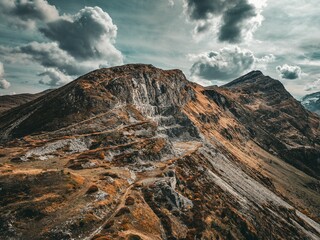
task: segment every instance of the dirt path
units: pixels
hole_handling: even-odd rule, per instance
[[[180,147],[178,148],[184,149],[184,150],[181,155],[181,156],[168,160],[164,162],[159,162],[162,166],[165,165],[165,170],[160,170],[160,166],[157,166],[157,169],[154,170],[151,176],[137,180],[128,187],[120,199],[119,203],[118,204],[114,210],[110,212],[111,214],[107,216],[101,225],[86,237],[82,239],[85,240],[90,240],[96,235],[100,233],[105,225],[113,218],[115,217],[115,216],[121,208],[125,206],[125,201],[131,190],[135,185],[139,184],[145,185],[149,185],[160,179],[164,179],[167,177],[156,177],[157,174],[164,171],[170,166],[177,160],[186,156],[190,155],[199,149],[202,145],[201,143],[197,142],[180,142],[175,144]],[[148,239],[152,239],[149,237],[145,238]],[[132,231],[130,232],[134,233],[136,232]]]
[[[128,187],[120,199],[119,203],[116,207],[115,210],[109,212],[112,214],[110,216],[106,216],[106,218],[100,226],[95,230],[91,233],[90,233],[88,237],[83,238],[83,240],[90,240],[96,235],[100,233],[105,225],[106,224],[110,221],[109,220],[113,218],[118,212],[121,208],[125,206],[125,201],[130,191],[135,184],[133,183]]]

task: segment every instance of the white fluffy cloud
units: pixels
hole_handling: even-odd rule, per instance
[[[274,61],[275,57],[272,55],[268,55],[261,58],[257,58],[250,50],[244,49],[238,47],[230,48],[221,48],[218,52],[213,51],[196,55],[189,55],[189,60],[193,62],[191,69],[191,76],[208,80],[230,80],[233,78],[238,77],[246,71],[251,70],[259,65],[259,68],[264,67],[270,62]]]
[[[276,58],[273,54],[269,54],[267,55],[266,55],[260,58],[256,58],[255,56],[255,63],[254,67],[261,70],[266,70],[269,63],[275,62]]]
[[[56,69],[52,68],[48,68],[43,72],[37,75],[42,77],[42,78],[39,82],[39,83],[51,86],[60,86],[65,84],[71,81],[72,79],[70,76],[66,75],[60,71]]]
[[[49,40],[46,42],[33,42],[14,48],[0,48],[1,53],[7,54],[6,58],[15,61],[18,59],[37,62],[45,68],[44,72],[39,75],[47,80],[41,79],[41,83],[51,84],[54,86],[63,84],[75,77],[97,68],[123,64],[123,56],[119,50],[114,46],[117,35],[117,27],[113,22],[110,16],[99,7],[86,7],[82,9],[77,13],[73,15],[66,15],[60,16],[55,6],[51,5],[45,0],[22,0],[18,1],[0,0],[0,6],[7,10],[0,10],[0,15],[3,18],[8,16],[9,22],[20,26],[25,23],[30,27],[36,28],[41,34]]]
[[[9,81],[8,83],[8,81],[4,79],[0,79],[0,89],[8,89],[11,85]]]
[[[300,78],[302,73],[302,71],[300,67],[298,66],[294,66],[285,64],[281,66],[277,66],[276,69],[280,74],[280,77],[286,79],[291,79],[291,80]]]
[[[5,79],[4,78],[4,68],[2,63],[0,61],[0,89],[7,89],[11,86],[10,82],[9,82]]]
[[[174,6],[175,2],[174,4],[174,0],[168,0],[168,3],[170,6]]]

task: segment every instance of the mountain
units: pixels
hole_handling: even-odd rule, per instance
[[[319,118],[311,113],[305,110],[303,106],[288,93],[280,82],[262,74],[260,71],[254,71],[227,84],[217,90],[228,102],[230,106],[228,108],[233,114],[250,132],[250,137],[255,141],[264,149],[276,155],[302,170],[314,175],[319,174],[320,170],[319,160],[320,154],[319,148],[320,144]]]
[[[33,100],[47,93],[52,90],[47,90],[40,93],[34,94],[20,94],[10,95],[0,96],[0,114],[5,111],[23,104]]]
[[[317,113],[319,116],[320,114],[320,92],[314,92],[316,93],[309,94],[303,97],[301,103],[304,107],[310,111]]]
[[[0,238],[9,239],[223,239],[320,239],[320,230],[319,131],[320,118],[306,110],[284,89],[280,82],[265,76],[260,72],[252,72],[222,87],[204,87],[188,81],[180,70],[162,70],[149,65],[132,64],[117,67],[100,69],[87,74],[60,88],[52,91],[34,100],[6,111],[0,117],[0,194]]]

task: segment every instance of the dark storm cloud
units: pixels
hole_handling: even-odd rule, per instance
[[[250,71],[253,67],[258,66],[262,67],[268,63],[274,61],[274,56],[270,55],[260,58],[256,58],[252,52],[248,50],[237,47],[233,48],[224,48],[217,52],[212,51],[212,52],[195,55],[190,55],[190,60],[194,62],[191,68],[191,75],[197,77],[208,80],[229,80],[238,77],[246,71]]]
[[[219,40],[221,41],[225,41],[233,43],[241,42],[242,38],[241,30],[245,27],[246,21],[247,20],[251,18],[256,16],[256,14],[254,6],[249,4],[244,0],[242,1],[241,1],[232,8],[229,9],[224,13],[223,18],[223,23],[220,29],[219,34]]]
[[[122,54],[113,46],[117,33],[117,27],[113,23],[111,17],[100,8],[98,7],[86,7],[76,14],[67,18],[66,17],[62,17],[55,21],[48,23],[46,27],[39,30],[48,38],[58,43],[60,48],[68,52],[69,54],[77,59],[99,59],[103,58],[113,64],[122,63]]]
[[[197,22],[197,26],[195,28],[195,33],[201,33],[207,31],[213,27],[213,22],[215,17],[221,17],[221,22],[218,31],[218,39],[223,42],[235,43],[240,42],[249,35],[261,24],[262,18],[257,8],[254,4],[250,4],[247,0],[231,0],[227,1],[223,0],[185,0],[185,6],[186,12],[190,20]]]
[[[220,0],[186,0],[187,9],[190,19],[197,20],[205,20],[209,18],[213,15],[218,15],[227,8],[228,5],[236,1],[232,0],[228,1]]]
[[[0,13],[1,17],[10,23],[19,27],[26,27],[31,28],[36,26],[36,21],[48,22],[58,18],[59,14],[55,6],[51,5],[45,0],[0,0]]]
[[[285,64],[281,66],[277,66],[276,69],[280,74],[281,77],[285,79],[289,79],[292,80],[300,78],[302,71],[300,67],[298,66],[293,66]]]

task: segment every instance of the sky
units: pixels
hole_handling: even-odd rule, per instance
[[[320,13],[317,0],[145,0],[0,0],[0,95],[39,92],[49,88],[57,88],[92,70],[103,67],[108,67],[131,63],[146,63],[165,69],[181,69],[189,80],[194,81],[202,85],[222,85],[253,70],[261,70],[264,74],[281,81],[289,92],[298,99],[307,94],[320,91]]]

